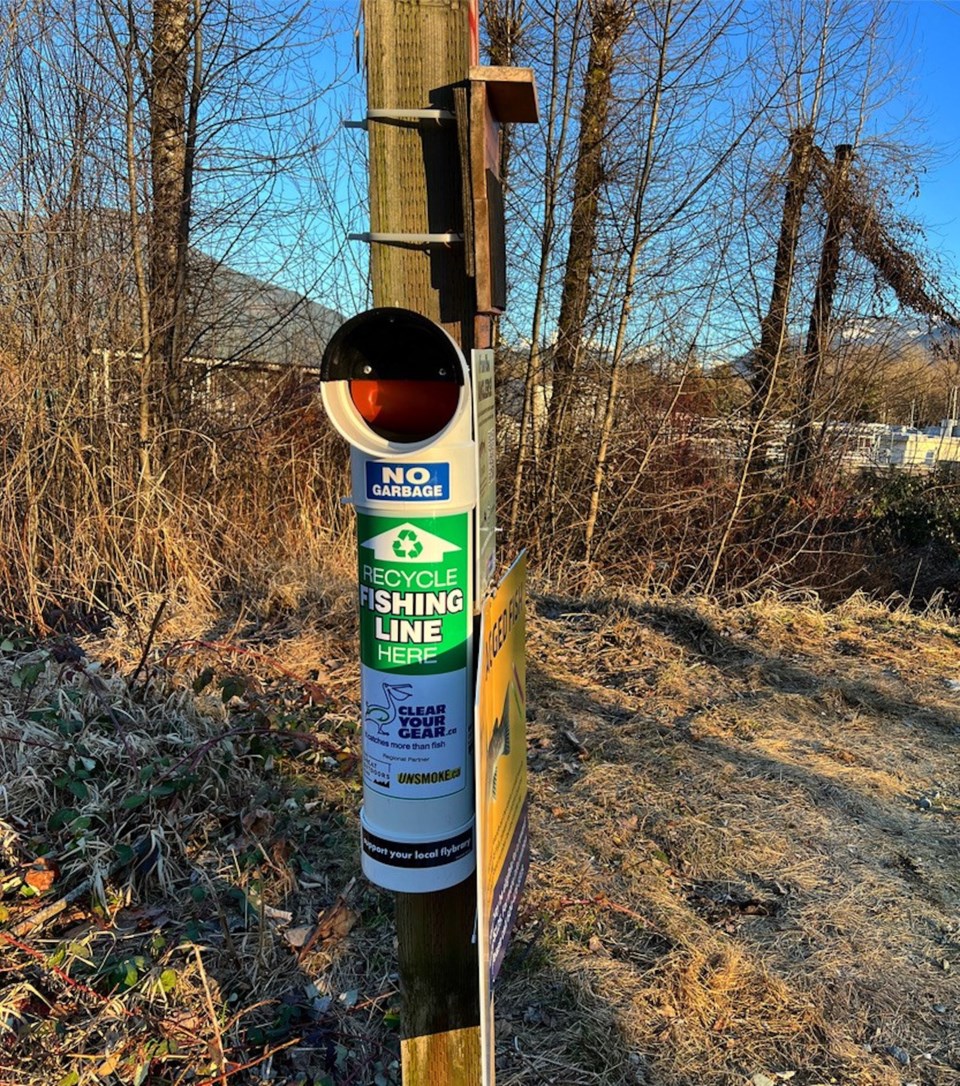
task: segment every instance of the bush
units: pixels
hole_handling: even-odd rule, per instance
[[[871,497],[872,515],[872,538],[879,553],[927,548],[937,557],[950,562],[960,561],[960,486],[951,482],[941,473],[930,475],[897,474],[873,476]]]

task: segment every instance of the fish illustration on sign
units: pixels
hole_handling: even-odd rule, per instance
[[[501,712],[493,727],[487,748],[487,794],[492,800],[496,800],[499,758],[510,755],[511,704],[512,683],[507,687]]]
[[[409,700],[413,695],[413,685],[408,683],[400,684],[383,682],[382,687],[385,705],[380,705],[369,701],[365,704],[363,721],[364,725],[376,725],[379,736],[387,733],[387,728],[398,719],[398,704]]]

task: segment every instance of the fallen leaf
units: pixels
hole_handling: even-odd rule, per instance
[[[307,942],[313,930],[313,925],[305,925],[287,929],[284,933],[284,937],[290,946],[296,949],[303,947]]]
[[[113,1074],[120,1062],[121,1056],[121,1051],[109,1054],[106,1059],[97,1069],[97,1075],[103,1079]]]
[[[161,1020],[159,1024],[161,1032],[166,1036],[182,1039],[186,1037],[194,1038],[200,1035],[208,1024],[207,1020],[201,1016],[192,1012],[184,1011],[174,1012]]]
[[[58,867],[44,858],[40,858],[28,867],[24,875],[24,882],[33,889],[42,892],[48,891],[55,883],[59,875]]]
[[[358,918],[358,914],[349,908],[341,897],[321,915],[317,925],[317,938],[321,941],[327,941],[344,937],[352,930]]]
[[[355,925],[359,915],[348,907],[346,903],[356,881],[354,878],[338,897],[335,902],[320,914],[315,930],[299,952],[299,959],[303,959],[316,943],[336,940],[345,937]]]
[[[253,837],[261,838],[269,835],[273,827],[275,819],[273,813],[265,808],[259,807],[243,816],[241,822],[244,832]]]
[[[307,681],[303,683],[303,689],[305,694],[309,700],[318,705],[326,703],[331,700],[331,696],[325,687],[315,682]]]

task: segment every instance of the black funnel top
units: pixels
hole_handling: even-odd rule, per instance
[[[339,327],[327,345],[322,358],[320,375],[322,381],[394,380],[447,381],[463,385],[462,367],[459,363],[457,349],[440,325],[417,312],[395,307],[379,307],[354,316]]]

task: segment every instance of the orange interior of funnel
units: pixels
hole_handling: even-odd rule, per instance
[[[450,381],[410,380],[374,380],[350,380],[351,397],[360,415],[375,433],[387,439],[410,442],[422,441],[439,433],[453,418],[459,401],[460,386]]]

